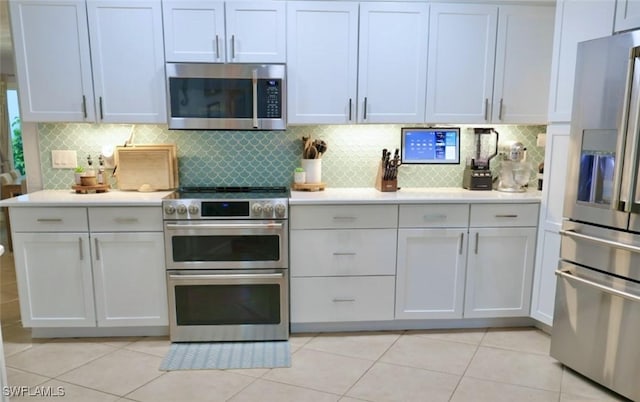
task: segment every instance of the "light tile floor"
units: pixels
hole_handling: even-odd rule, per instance
[[[411,331],[352,333],[298,334],[292,335],[292,368],[240,370],[202,370],[162,372],[158,368],[170,345],[167,338],[143,337],[112,338],[32,339],[29,330],[21,327],[12,254],[6,253],[0,262],[0,313],[9,386],[24,387],[32,394],[46,386],[56,394],[59,386],[64,390],[64,397],[16,396],[11,401],[192,401],[273,402],[334,401],[352,402],[361,401],[452,401],[456,402],[509,401],[625,401],[618,396],[564,367],[548,356],[549,336],[535,328]]]

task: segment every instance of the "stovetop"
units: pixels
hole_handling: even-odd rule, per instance
[[[224,186],[210,187],[197,186],[193,187],[182,187],[164,199],[171,199],[218,200],[241,199],[249,199],[253,200],[262,199],[276,199],[289,197],[289,190],[285,187],[234,187]]]

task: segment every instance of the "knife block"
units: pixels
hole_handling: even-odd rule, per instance
[[[384,179],[382,162],[381,164],[380,162],[375,182],[375,188],[382,192],[394,192],[398,190],[397,183],[397,178],[392,180],[386,180]]]

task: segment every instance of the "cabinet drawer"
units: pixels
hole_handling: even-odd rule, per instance
[[[469,204],[427,204],[425,205],[401,205],[399,211],[399,226],[406,228],[420,228],[443,227],[467,227],[469,220]]]
[[[291,262],[291,277],[320,276],[378,275],[395,275],[395,268],[397,233],[395,229],[346,229],[342,230],[292,230],[290,240]]]
[[[292,323],[317,322],[341,322],[391,320],[394,318],[394,292],[395,276],[366,276],[362,277],[298,278],[291,278],[291,311]]]
[[[145,231],[162,231],[162,211],[160,207],[94,207],[89,209],[89,218],[90,228],[92,232]]]
[[[539,205],[537,204],[485,204],[475,205],[471,204],[470,227],[495,227],[518,226],[537,226]]]
[[[292,206],[290,213],[290,225],[292,229],[317,229],[366,228],[396,228],[398,220],[397,213],[398,209],[397,205],[328,205],[324,206]]]
[[[18,208],[14,207],[9,209],[12,230],[16,232],[88,232],[87,212],[85,208],[80,208],[76,207],[72,208],[40,207],[33,207]]]

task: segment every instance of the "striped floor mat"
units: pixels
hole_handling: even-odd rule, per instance
[[[214,369],[268,368],[291,367],[291,355],[289,341],[262,341],[255,342],[177,343],[173,343],[167,355],[161,364],[160,369],[164,371],[183,370]]]

